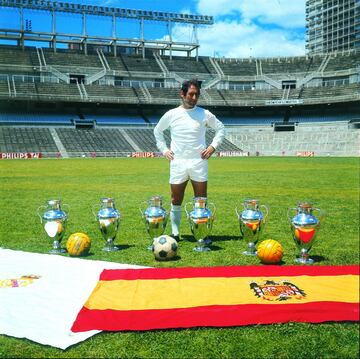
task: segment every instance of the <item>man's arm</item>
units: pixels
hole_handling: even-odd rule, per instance
[[[156,144],[161,153],[169,160],[172,160],[174,155],[173,153],[167,146],[164,135],[164,130],[169,127],[169,122],[166,113],[159,121],[157,125],[155,126],[154,131],[154,135],[156,140]]]
[[[215,148],[211,145],[208,146],[208,147],[201,152],[201,158],[203,159],[207,159],[215,152]]]
[[[202,151],[201,155],[203,159],[208,159],[213,154],[223,141],[225,137],[225,128],[222,122],[216,118],[216,116],[209,112],[208,111],[208,116],[207,125],[211,128],[215,130],[215,135],[211,143],[206,149]]]

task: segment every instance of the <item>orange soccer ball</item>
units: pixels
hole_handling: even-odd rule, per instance
[[[267,239],[269,240],[265,240],[260,243],[257,249],[257,255],[261,262],[265,264],[275,264],[280,262],[283,256],[283,249],[281,245],[278,241],[271,239]]]
[[[91,241],[88,235],[87,235],[83,233],[74,233],[72,234],[71,234],[66,243],[66,247],[68,252],[70,256],[84,256],[88,254],[91,246]]]

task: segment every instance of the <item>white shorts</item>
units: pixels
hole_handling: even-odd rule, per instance
[[[197,182],[206,182],[208,179],[208,160],[204,160],[200,158],[192,159],[186,158],[188,159],[173,159],[170,163],[170,175],[169,184],[180,184],[185,182],[190,179]]]

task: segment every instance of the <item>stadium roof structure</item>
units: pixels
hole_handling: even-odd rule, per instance
[[[111,7],[45,0],[0,0],[0,7],[7,7],[19,9],[20,29],[0,29],[0,39],[11,40],[16,40],[20,46],[25,46],[25,41],[31,41],[48,42],[56,53],[56,43],[77,44],[81,44],[86,54],[88,45],[113,45],[115,57],[117,47],[126,47],[141,48],[145,57],[145,48],[149,48],[161,50],[168,50],[171,56],[172,51],[186,51],[189,55],[194,49],[198,57],[197,25],[213,25],[214,21],[212,16],[187,14],[173,13],[158,11],[140,10]],[[28,9],[48,12],[52,18],[52,31],[48,32],[44,31],[34,31],[24,26],[24,21],[23,10]],[[58,33],[56,27],[56,13],[65,13],[80,14],[83,18],[83,25],[82,34],[78,34]],[[112,20],[112,37],[100,36],[91,36],[87,35],[86,20],[87,15],[92,15],[108,17]],[[125,19],[139,20],[141,33],[140,39],[128,38],[119,38],[116,33],[116,20],[120,18]],[[148,40],[144,38],[144,21],[154,21],[166,23],[168,27],[168,40]],[[171,28],[174,23],[188,24],[193,26],[193,33],[195,41],[189,42],[173,42],[171,34]]]

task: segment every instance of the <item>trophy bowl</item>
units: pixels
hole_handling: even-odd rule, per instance
[[[48,252],[52,254],[57,254],[67,252],[63,247],[62,249],[60,243],[63,238],[65,233],[68,216],[66,212],[61,208],[61,200],[57,199],[54,199],[46,201],[46,205],[42,205],[37,209],[37,213],[40,218],[40,222],[43,226],[44,229],[47,236],[52,242],[52,249]],[[67,206],[65,203],[63,206]]]
[[[299,202],[295,208],[288,208],[288,219],[289,219],[292,236],[295,243],[301,254],[295,259],[295,263],[306,264],[310,264],[315,263],[313,259],[309,257],[309,252],[316,238],[322,221],[324,217],[324,212],[318,208],[314,208],[312,203],[308,202]],[[317,213],[318,217],[314,215]]]
[[[257,255],[256,248],[256,244],[261,237],[268,217],[269,211],[267,206],[259,204],[259,200],[255,199],[247,199],[242,203],[243,207],[243,210],[240,214],[237,207],[235,209],[238,219],[240,227],[240,235],[245,241],[248,245],[247,249],[243,253],[244,255],[255,256]],[[260,210],[264,208],[264,213]]]
[[[93,213],[98,223],[100,231],[106,243],[102,250],[108,252],[116,251],[120,249],[114,245],[114,241],[118,232],[120,223],[121,216],[119,211],[115,207],[115,200],[112,198],[106,197],[100,199],[100,208],[97,213]]]
[[[192,202],[188,202],[185,206],[185,210],[189,223],[191,231],[194,237],[197,241],[197,245],[194,249],[194,251],[201,252],[209,251],[211,250],[209,246],[212,242],[207,239],[211,231],[213,226],[213,222],[215,218],[216,207],[213,203],[209,203],[213,208],[212,212],[208,207],[207,198],[205,197],[194,197]],[[192,210],[190,211],[186,208],[190,205],[192,205]]]
[[[146,202],[144,202],[148,207],[144,210],[140,208],[141,215],[144,222],[146,230],[149,235],[151,244],[147,248],[148,250],[152,250],[152,246],[154,238],[161,236],[164,232],[167,224],[168,219],[168,215],[167,211],[163,208],[162,203],[162,197],[157,195],[152,197]]]

